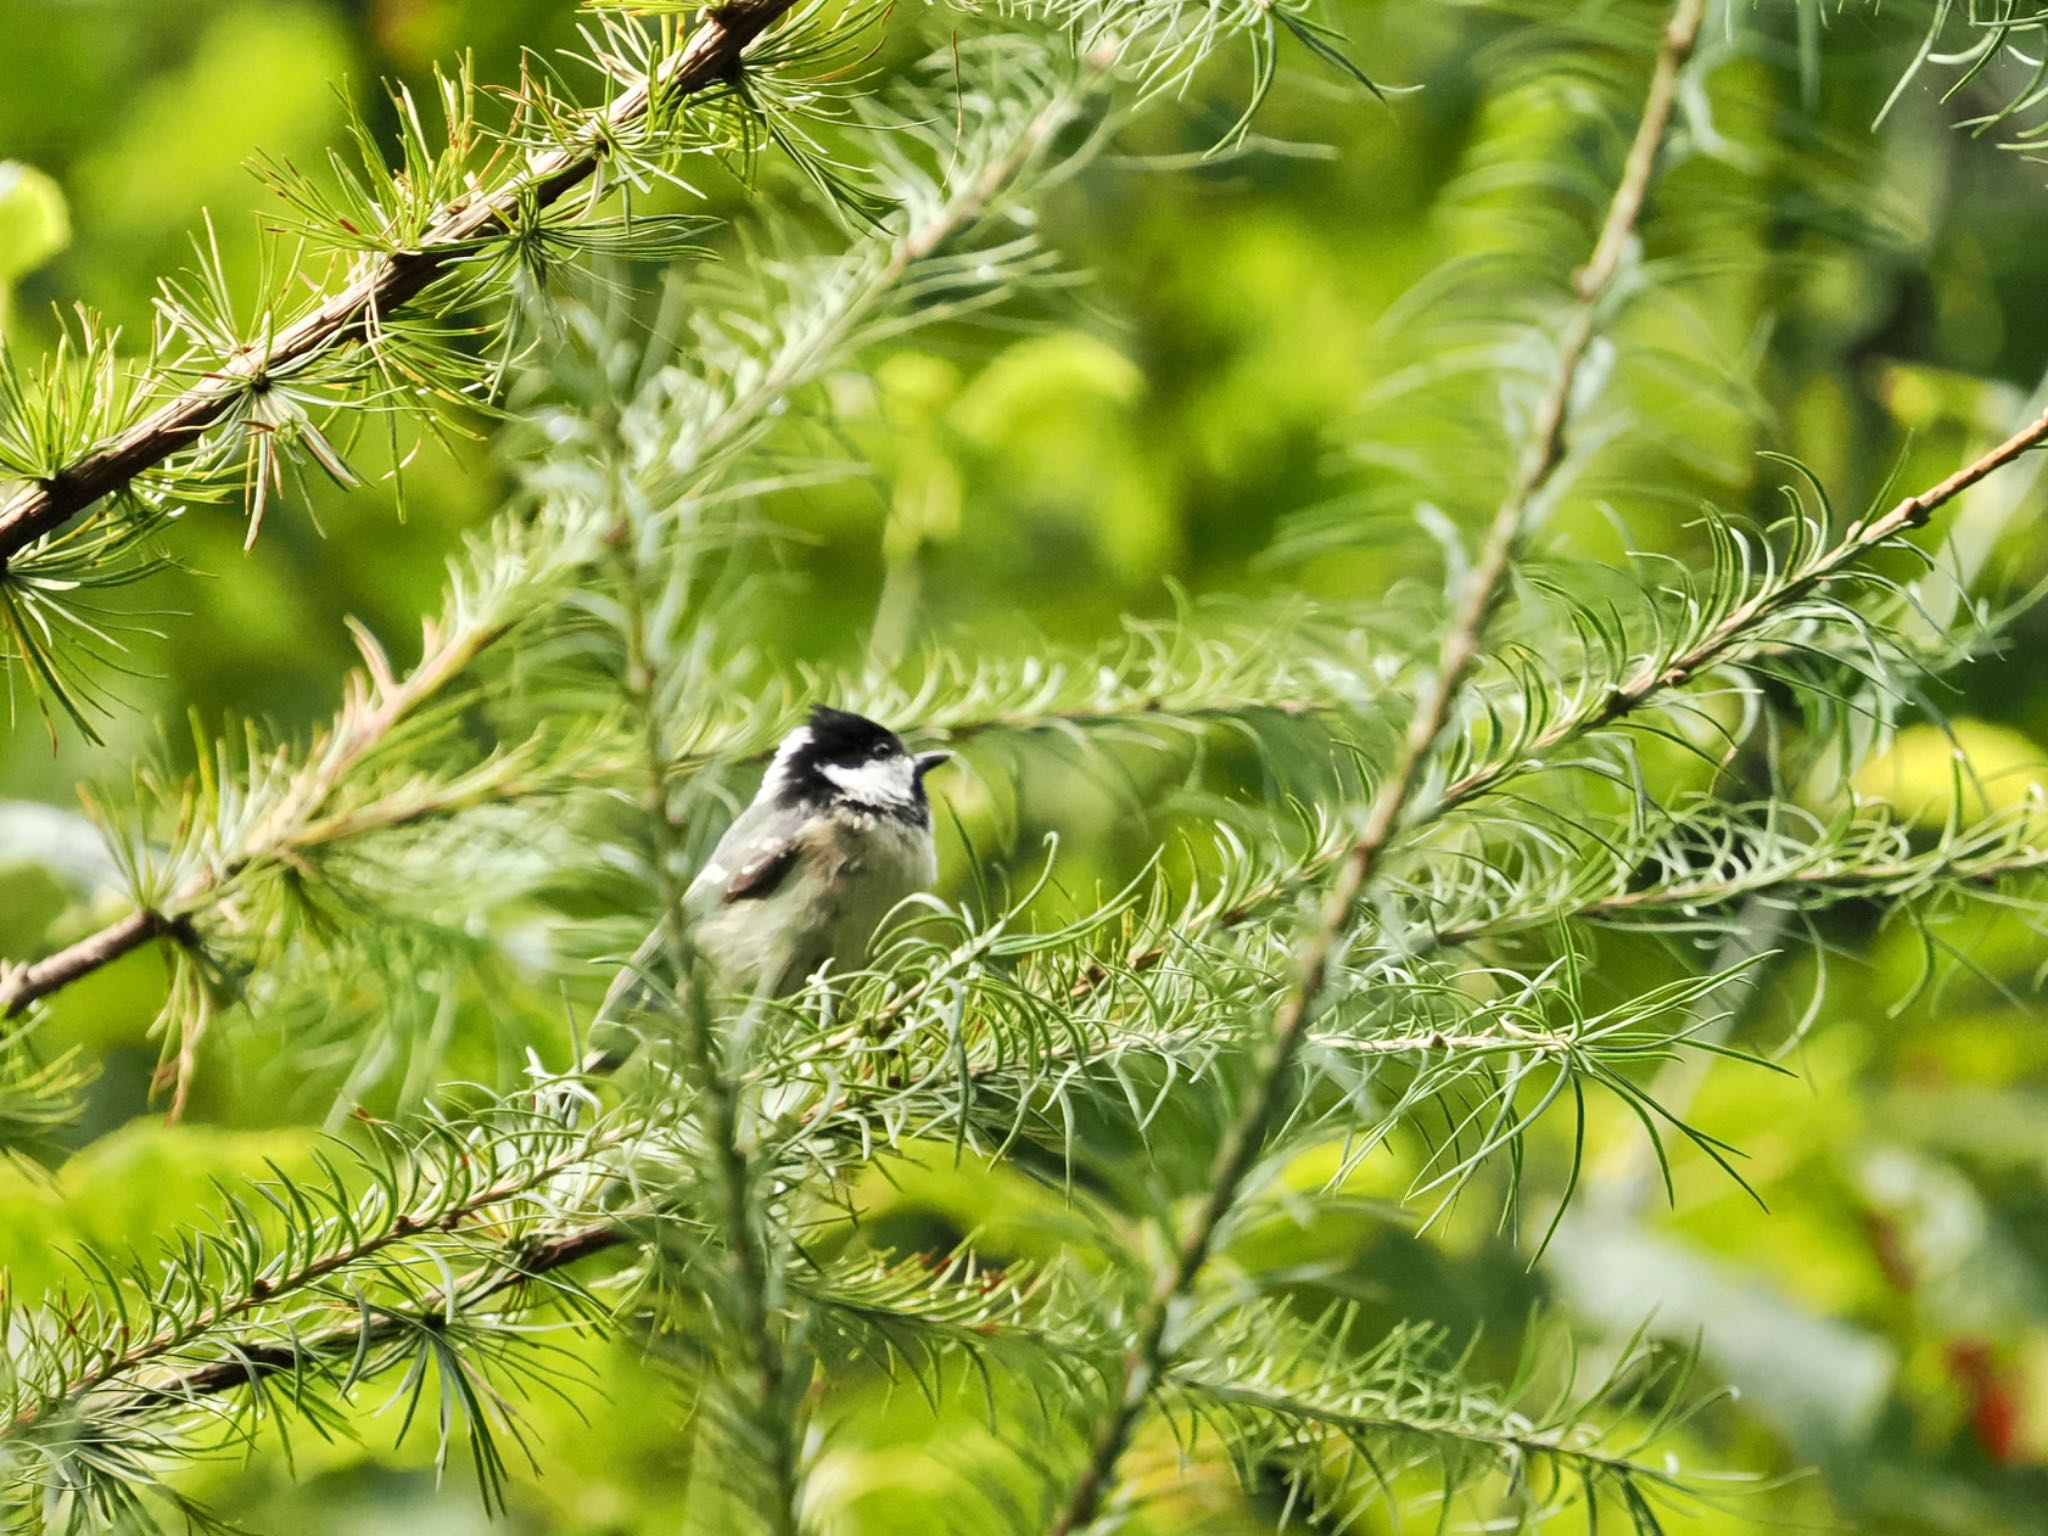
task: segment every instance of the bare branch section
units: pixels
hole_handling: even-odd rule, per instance
[[[0,976],[0,1019],[15,1017],[38,998],[51,994],[135,950],[153,938],[177,932],[174,922],[154,910],[138,910],[118,919],[55,954]]]
[[[1286,1094],[1289,1073],[1359,897],[1400,824],[1412,793],[1478,651],[1523,534],[1529,508],[1550,483],[1564,459],[1575,387],[1606,296],[1619,273],[1672,119],[1681,72],[1694,50],[1707,0],[1679,0],[1660,49],[1642,119],[1590,261],[1577,280],[1578,301],[1562,340],[1556,373],[1510,491],[1496,513],[1444,641],[1435,677],[1425,688],[1393,766],[1372,800],[1363,829],[1347,854],[1325,898],[1317,927],[1297,954],[1294,984],[1278,1008],[1246,1105],[1223,1137],[1201,1209],[1138,1317],[1134,1342],[1123,1361],[1121,1389],[1097,1425],[1087,1462],[1049,1528],[1053,1536],[1068,1536],[1093,1524],[1141,1414],[1171,1358],[1168,1325],[1202,1272]]]
[[[317,355],[372,338],[381,319],[409,303],[476,241],[507,232],[520,207],[550,207],[588,179],[605,159],[608,144],[662,101],[692,95],[729,81],[740,68],[745,50],[792,7],[796,0],[734,0],[707,12],[703,24],[656,79],[633,86],[593,118],[574,147],[551,150],[493,191],[445,207],[416,248],[378,257],[348,286],[259,346],[247,349],[119,436],[0,504],[0,572],[20,552],[194,441],[230,410],[254,380]]]

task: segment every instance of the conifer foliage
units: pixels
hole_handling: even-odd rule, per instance
[[[329,1133],[302,1163],[216,1188],[208,1216],[160,1243],[82,1247],[59,1289],[4,1295],[0,1502],[25,1533],[232,1527],[194,1468],[391,1432],[471,1474],[494,1511],[543,1460],[529,1405],[603,1395],[606,1350],[654,1362],[691,1483],[680,1529],[868,1531],[843,1442],[876,1380],[962,1529],[1177,1529],[1176,1492],[1229,1475],[1231,1507],[1287,1530],[1380,1531],[1391,1519],[1659,1531],[1739,1505],[1750,1466],[1725,1451],[1713,1373],[1647,1332],[1575,1356],[1567,1321],[1533,1317],[1520,1365],[1259,1256],[1288,1222],[1492,1223],[1538,1254],[1568,1237],[1591,1137],[1630,1121],[1662,1177],[1745,1179],[1742,1153],[1688,1107],[1683,1070],[1782,1072],[1786,1039],[1738,1031],[1768,952],[1823,951],[1833,908],[1877,909],[1928,934],[1975,901],[2039,917],[2040,808],[1970,798],[1935,831],[1853,789],[1941,677],[1993,651],[2020,611],[1983,599],[1939,530],[1961,501],[2048,439],[2048,413],[1858,511],[1797,461],[1700,465],[1644,404],[1662,387],[1765,416],[1741,363],[1670,341],[1721,280],[1673,184],[1702,162],[1737,183],[1762,155],[1715,115],[1721,73],[1763,64],[1828,77],[1826,29],[1720,0],[1496,6],[1510,91],[1570,90],[1582,140],[1490,142],[1468,196],[1550,177],[1562,211],[1501,228],[1389,308],[1386,380],[1325,445],[1365,466],[1356,496],[1294,513],[1269,559],[1284,572],[1390,545],[1409,579],[1338,601],[1275,592],[1226,608],[1189,603],[1091,653],[876,649],[866,668],[789,671],[757,651],[781,499],[865,470],[840,410],[876,357],[916,336],[969,352],[1071,305],[1087,281],[1037,234],[1046,201],[1220,78],[1238,106],[1191,171],[1275,151],[1257,125],[1288,91],[1344,90],[1395,134],[1406,102],[1313,0],[1029,0],[938,6],[591,3],[578,47],[493,83],[458,68],[323,167],[259,163],[278,209],[258,292],[236,290],[203,224],[192,269],[163,279],[153,334],[139,344],[81,310],[41,362],[0,355],[0,643],[21,729],[94,740],[122,713],[125,644],[152,617],[129,595],[179,553],[190,508],[237,508],[252,542],[299,510],[308,473],[357,485],[370,445],[494,431],[514,490],[456,558],[414,649],[362,629],[331,721],[310,735],[201,722],[194,751],[112,768],[85,797],[124,899],[0,971],[0,1143],[54,1162],[94,1064],[48,1047],[52,1024],[102,970],[151,954],[166,972],[154,1112],[189,1117],[235,1041],[260,1041],[265,1087]],[[1176,785],[1129,866],[1074,882],[1071,847],[1019,848],[963,816],[945,830],[947,888],[902,908],[865,972],[823,975],[780,1004],[725,998],[690,949],[682,891],[780,736],[823,698],[953,747],[981,797],[1045,764]],[[1983,146],[2032,142],[2039,17],[1941,4],[1896,58],[1901,87],[1952,86]],[[1035,1192],[1036,1233],[916,1248],[868,1219],[881,1191],[939,1165]],[[1661,940],[1662,978],[1623,987],[1598,974],[1604,942]],[[1599,505],[1629,546],[1603,563],[1554,531]],[[586,1053],[594,1030],[629,1032],[633,1050]]]

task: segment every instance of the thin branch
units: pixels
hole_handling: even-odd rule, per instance
[[[1393,767],[1374,795],[1364,824],[1324,899],[1319,923],[1296,955],[1295,981],[1277,1011],[1247,1102],[1222,1139],[1201,1209],[1136,1320],[1135,1341],[1124,1358],[1120,1391],[1096,1429],[1088,1460],[1049,1529],[1053,1536],[1068,1536],[1094,1523],[1134,1428],[1170,1357],[1168,1325],[1201,1273],[1288,1090],[1289,1073],[1360,896],[1400,824],[1411,794],[1475,657],[1524,531],[1529,507],[1549,484],[1563,460],[1575,387],[1603,302],[1621,268],[1620,258],[1643,206],[1676,101],[1677,76],[1692,53],[1706,9],[1706,0],[1679,0],[1658,56],[1644,114],[1588,268],[1579,276],[1578,301],[1560,346],[1556,376],[1538,411],[1534,438],[1523,455],[1513,486],[1497,511],[1442,648],[1436,675],[1417,706]]]
[[[551,1273],[626,1244],[631,1229],[615,1220],[588,1225],[534,1244],[505,1259],[482,1267],[447,1288],[428,1294],[417,1308],[401,1316],[384,1309],[362,1312],[356,1321],[280,1344],[239,1347],[230,1355],[144,1387],[122,1405],[124,1413],[137,1414],[159,1407],[175,1407],[251,1385],[278,1374],[298,1374],[315,1360],[354,1360],[376,1343],[445,1321],[452,1303],[465,1310]]]
[[[632,86],[589,122],[574,146],[550,150],[489,194],[449,204],[431,224],[417,248],[379,256],[352,283],[257,347],[248,347],[156,411],[107,443],[0,503],[0,573],[14,556],[192,442],[222,417],[262,377],[352,342],[372,340],[383,318],[407,304],[478,240],[509,231],[522,209],[550,207],[593,175],[606,158],[608,146],[662,100],[687,96],[731,82],[749,45],[794,5],[795,0],[735,0],[706,10],[697,32],[656,79]]]
[[[652,863],[663,909],[657,930],[680,992],[681,1044],[700,1100],[719,1206],[719,1223],[731,1272],[732,1334],[753,1367],[758,1389],[749,1405],[764,1440],[772,1493],[766,1524],[778,1536],[798,1536],[801,1531],[802,1471],[795,1407],[789,1400],[790,1373],[774,1305],[775,1261],[757,1213],[754,1164],[743,1130],[745,1114],[742,1085],[727,1064],[727,1051],[700,980],[699,956],[691,939],[686,880],[678,870],[684,854],[683,835],[671,812],[662,692],[640,567],[630,556],[634,530],[623,521],[613,534],[623,594],[622,617],[626,646],[625,689],[639,724],[644,748],[642,802],[650,832]]]
[[[1926,524],[1932,513],[2007,464],[2048,441],[2048,411],[1998,445],[1927,490],[1905,498],[1879,517],[1852,525],[1838,544],[1818,553],[1778,585],[1761,590],[1729,612],[1688,649],[1670,661],[1648,666],[1612,689],[1600,706],[1588,714],[1564,717],[1531,739],[1522,758],[1486,765],[1445,787],[1436,814],[1485,794],[1521,770],[1523,765],[1566,741],[1619,720],[1653,696],[1693,679],[1739,648],[1748,631],[1761,620],[1835,578],[1876,548]]]
[[[194,1344],[224,1325],[374,1257],[394,1246],[432,1233],[449,1231],[478,1215],[515,1198],[590,1159],[594,1152],[621,1139],[621,1132],[577,1139],[573,1146],[555,1156],[532,1163],[446,1207],[421,1211],[393,1206],[384,1224],[367,1232],[349,1224],[350,1240],[277,1275],[251,1275],[248,1286],[122,1350],[106,1352],[88,1369],[64,1381],[61,1392],[31,1402],[0,1426],[0,1440],[14,1435],[46,1417],[54,1407],[71,1402],[153,1362]]]
[[[335,827],[321,828],[322,813],[350,771],[461,674],[510,626],[492,612],[438,634],[430,623],[421,662],[401,680],[392,674],[373,645],[363,644],[368,671],[353,678],[349,697],[332,725],[311,745],[307,765],[272,809],[219,858],[182,884],[167,902],[126,915],[43,960],[15,969],[0,968],[0,1021],[17,1017],[34,1003],[161,936],[189,945],[197,941],[191,919],[248,870],[334,839]],[[435,804],[410,793],[345,819],[349,835],[417,822],[435,813]]]
[[[1549,1457],[1622,1479],[1645,1478],[1668,1484],[1676,1481],[1671,1467],[1601,1450],[1568,1432],[1552,1433],[1489,1427],[1447,1419],[1439,1423],[1389,1412],[1369,1413],[1332,1408],[1300,1395],[1206,1377],[1200,1371],[1176,1369],[1168,1374],[1173,1387],[1233,1407],[1247,1408],[1336,1430],[1346,1435],[1399,1434],[1450,1439],[1495,1450],[1522,1462]]]
[[[1895,896],[1902,885],[1913,892],[1964,885],[1988,889],[2005,880],[2048,870],[2048,846],[1981,858],[1940,856],[1863,862],[1826,860],[1804,867],[1771,869],[1674,882],[1595,896],[1568,908],[1481,919],[1433,930],[1427,937],[1432,946],[1450,947],[1553,926],[1561,919],[1616,923],[1641,915],[1727,907],[1743,901],[1821,891],[1821,900],[1872,900]]]
[[[152,939],[178,932],[175,921],[156,911],[144,909],[132,912],[44,959],[12,970],[0,969],[0,1019],[13,1018],[38,999],[55,992],[144,945]]]

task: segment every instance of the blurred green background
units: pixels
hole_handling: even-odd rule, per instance
[[[1408,417],[1382,387],[1444,343],[1388,317],[1417,283],[1475,254],[1508,258],[1494,281],[1504,321],[1556,290],[1606,192],[1618,147],[1587,99],[1639,97],[1640,77],[1577,77],[1570,42],[1532,48],[1529,27],[1611,12],[1646,37],[1664,7],[1350,2],[1339,7],[1353,53],[1379,81],[1420,88],[1379,105],[1293,57],[1246,153],[1199,158],[1236,116],[1247,82],[1220,66],[1051,199],[1043,236],[1088,283],[1019,335],[912,342],[880,358],[833,428],[877,473],[777,499],[775,514],[800,532],[764,599],[762,639],[781,660],[844,663],[929,640],[1001,654],[1112,636],[1121,615],[1169,616],[1176,594],[1369,598],[1430,567],[1408,520],[1420,482],[1468,522],[1503,485],[1511,447],[1485,412]],[[1671,1207],[1617,1110],[1572,1223],[1537,1270],[1477,1206],[1424,1237],[1383,1216],[1325,1219],[1274,1238],[1273,1264],[1325,1264],[1378,1315],[1435,1318],[1507,1359],[1534,1304],[1589,1336],[1704,1337],[1704,1379],[1742,1389],[1696,1459],[1789,1475],[1698,1525],[1733,1532],[1783,1521],[1890,1534],[2048,1531],[2048,1043],[2032,984],[2048,945],[2019,921],[1965,917],[1938,985],[1896,1010],[1923,959],[1916,936],[1853,911],[1831,922],[1821,1010],[1786,1079],[1727,1071],[1688,1087],[1695,1119],[1741,1147],[1767,1215],[1699,1157],[1679,1157]],[[1598,556],[1629,540],[1686,555],[1700,500],[1768,516],[1778,478],[1755,455],[1771,448],[1812,464],[1844,510],[1938,477],[2015,420],[2048,371],[2048,171],[1954,127],[1965,110],[1919,82],[1871,129],[1915,46],[1916,11],[1758,5],[1689,122],[1689,150],[1656,196],[1645,239],[1674,293],[1629,315],[1639,348],[1617,388],[1633,426],[1545,531],[1553,546]],[[343,133],[342,92],[391,127],[372,85],[472,51],[480,80],[515,79],[518,49],[568,43],[576,17],[566,0],[4,0],[0,12],[0,303],[6,345],[32,354],[52,341],[51,308],[85,300],[137,335],[149,328],[154,278],[184,262],[201,210],[210,210],[231,270],[249,271],[261,201],[242,163],[257,149],[312,166]],[[103,745],[50,741],[24,699],[0,745],[0,800],[55,806],[49,818],[12,806],[0,837],[0,954],[28,956],[89,926],[99,877],[66,822],[80,778],[124,779],[139,755],[190,760],[186,709],[208,724],[249,715],[301,734],[333,711],[356,615],[402,657],[441,592],[444,556],[508,494],[511,472],[487,435],[414,465],[402,521],[387,483],[288,499],[247,554],[235,508],[196,508],[172,536],[185,568],[152,580],[135,606],[157,611]],[[225,1088],[170,1130],[144,1102],[162,967],[144,954],[67,994],[58,1022],[104,1061],[89,1146],[55,1175],[0,1174],[0,1251],[26,1294],[61,1275],[53,1244],[137,1239],[204,1203],[211,1173],[303,1158],[319,1120]],[[542,1466],[519,1477],[502,1529],[538,1532],[669,1532],[692,1454],[679,1390],[622,1349],[578,1408],[535,1403]],[[194,1485],[258,1531],[459,1533],[487,1526],[473,1493],[372,1419],[362,1447],[302,1437],[294,1483],[276,1461],[208,1468]],[[949,1529],[963,1472],[985,1453],[973,1405],[952,1407],[951,1464],[933,1470],[922,1400],[875,1385],[838,1394],[821,1472],[852,1531]],[[1937,702],[2001,785],[2029,781],[2048,729],[2040,617],[2026,617],[2005,656],[1956,674]],[[1054,1248],[1061,1214],[1048,1194],[944,1161],[875,1194],[875,1214],[926,1247],[998,1219],[1014,1253]],[[1135,790],[1020,757],[1018,847],[1054,823],[1107,875],[1129,854],[1114,832]],[[2048,571],[2048,536],[2022,478],[1969,504],[1960,523],[1986,593],[2017,596]],[[1266,1529],[1215,1472],[1192,1473],[1150,1516],[1152,1531]],[[1808,958],[1767,970],[1754,1027],[1778,1038],[1823,979]],[[1943,742],[1920,741],[1871,782],[1917,803],[1949,793]],[[1617,939],[1605,959],[1618,987],[1661,963]],[[1147,1443],[1139,1458],[1150,1486],[1175,1482],[1170,1447]],[[1390,1155],[1357,1192],[1397,1195],[1409,1171]],[[1800,12],[1826,12],[1819,68],[1800,49]]]

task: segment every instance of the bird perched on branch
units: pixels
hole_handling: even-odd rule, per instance
[[[943,750],[911,754],[896,733],[860,715],[818,704],[805,723],[783,738],[753,801],[728,830],[684,894],[688,940],[729,990],[756,996],[786,996],[826,966],[843,970],[861,965],[883,917],[906,897],[929,888],[936,876],[936,848],[924,777],[951,756]],[[653,933],[611,987],[598,1016],[599,1028],[617,1019],[669,935],[665,924]],[[616,1062],[602,1042],[591,1063]]]

